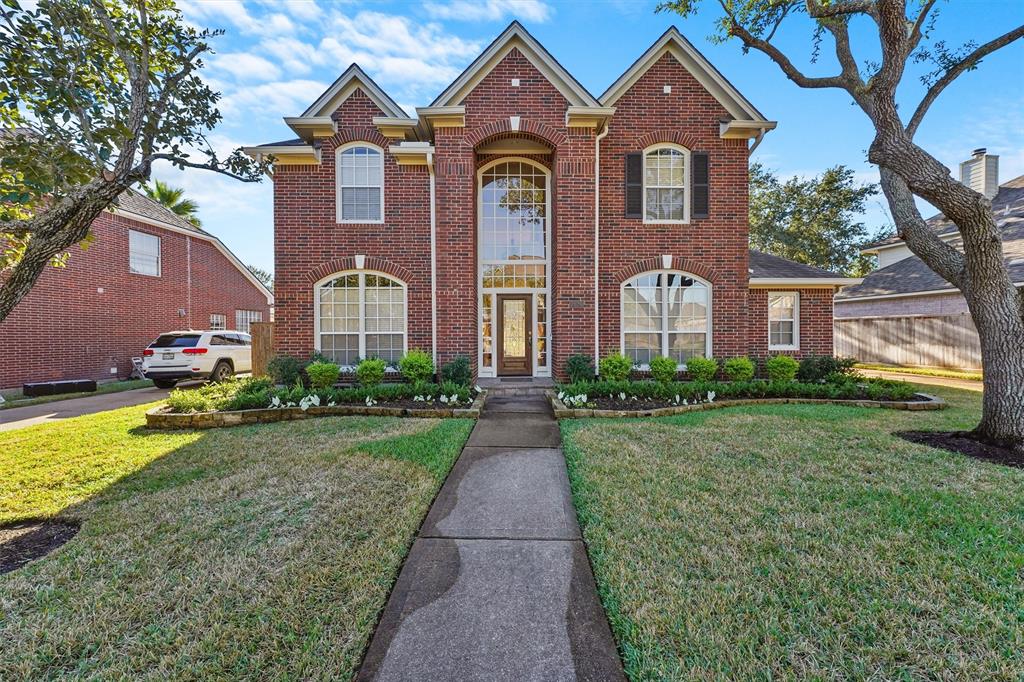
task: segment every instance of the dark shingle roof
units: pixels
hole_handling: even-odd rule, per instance
[[[267,147],[290,146],[302,146],[308,144],[306,141],[300,138],[291,139],[258,145],[258,147]]]
[[[204,234],[204,231],[171,211],[154,200],[132,189],[128,189],[118,197],[117,208],[177,227]]]
[[[957,291],[954,287],[932,270],[916,256],[910,256],[904,259],[869,274],[861,284],[845,288],[837,296],[837,301],[873,296],[915,293],[946,290]],[[1004,204],[1003,211],[996,211],[997,223],[1001,233],[1004,257],[1014,282],[1024,281],[1024,200],[1014,205]],[[947,242],[962,251],[962,240],[959,235]],[[1021,197],[1024,199],[1024,175],[1014,182],[1021,181]]]
[[[801,279],[816,278],[832,278],[841,277],[841,275],[813,266],[799,263],[751,249],[750,252],[749,263],[750,277],[755,278],[797,278]]]

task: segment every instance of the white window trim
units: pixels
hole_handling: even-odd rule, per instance
[[[353,141],[337,147],[335,151],[335,161],[336,223],[341,224],[383,224],[385,212],[385,159],[385,151],[380,147],[372,143],[364,141]],[[380,220],[361,220],[343,219],[342,191],[341,155],[345,151],[356,147],[363,147],[375,150],[380,154],[381,162],[380,209]],[[365,187],[372,187],[371,184]]]
[[[626,332],[624,324],[625,314],[625,302],[624,291],[628,285],[639,278],[651,275],[663,275],[678,274],[703,284],[707,289],[707,324],[705,350],[705,357],[712,358],[713,302],[713,287],[710,282],[689,272],[671,269],[660,269],[642,272],[627,279],[620,286],[620,315],[619,319],[620,335],[620,353],[625,355],[625,340]],[[661,355],[668,357],[668,339],[670,332],[668,328],[668,309],[667,300],[662,301],[662,330],[658,333],[661,337]],[[634,365],[642,371],[648,370],[649,366],[645,364]],[[676,366],[681,370],[685,367],[685,363],[680,363]],[[631,333],[652,333],[650,332],[627,332]]]
[[[519,156],[504,156],[487,163],[476,171],[477,215],[476,231],[477,243],[477,305],[478,377],[497,377],[496,341],[494,336],[497,332],[496,321],[496,308],[492,307],[491,319],[492,329],[492,367],[483,367],[483,298],[485,294],[492,295],[492,306],[496,306],[497,296],[503,294],[532,294],[530,328],[535,331],[537,322],[537,294],[544,295],[547,314],[546,326],[547,336],[547,364],[542,366],[537,363],[537,337],[533,337],[532,377],[548,377],[552,375],[554,330],[553,325],[553,302],[551,294],[552,264],[552,171],[542,164],[528,158]],[[483,258],[483,240],[479,237],[483,219],[482,180],[486,170],[506,162],[519,162],[528,164],[543,172],[546,177],[545,201],[546,205],[545,244],[546,257],[543,261],[531,260],[487,260]],[[545,265],[545,288],[483,288],[483,270],[486,265]]]
[[[366,358],[365,327],[365,275],[376,275],[388,278],[401,286],[404,315],[402,329],[402,355],[408,353],[408,320],[409,316],[408,297],[408,286],[406,282],[388,273],[374,270],[347,270],[334,273],[316,282],[313,287],[314,305],[314,349],[316,353],[322,353],[321,336],[320,301],[319,291],[323,285],[340,277],[354,274],[359,275],[359,329],[356,333],[358,340],[358,358]],[[355,366],[341,365],[343,370],[353,370]],[[354,332],[343,332],[349,334]],[[386,332],[393,334],[397,332]]]
[[[221,330],[226,330],[227,317],[226,314],[218,313],[210,313],[210,330],[220,331]],[[219,318],[218,323],[223,326],[217,327],[214,326],[214,317]]]
[[[767,295],[767,306],[766,313],[767,319],[768,349],[773,350],[784,351],[788,350],[792,351],[800,349],[800,291],[769,291]],[[770,303],[773,296],[794,296],[793,316],[793,344],[787,344],[773,345],[771,342],[771,308]]]
[[[162,277],[162,239],[160,235],[156,235],[145,231],[129,229],[128,241],[129,243],[129,272],[136,275],[154,277]],[[156,274],[136,271],[132,268],[131,259],[132,252],[131,245],[131,234],[134,233],[157,239],[157,270]]]
[[[664,225],[689,224],[691,213],[691,153],[689,149],[680,145],[672,143],[658,143],[643,149],[641,166],[642,176],[642,216],[643,224]],[[663,148],[676,150],[684,155],[684,174],[683,179],[684,211],[682,220],[658,220],[648,219],[646,209],[647,187],[646,160],[648,154]]]
[[[257,322],[263,322],[263,316],[262,311],[247,309],[235,309],[235,331],[240,331],[244,333],[250,333],[252,323]],[[243,330],[242,327],[243,325],[239,323],[239,313],[245,313],[246,321],[248,328]]]

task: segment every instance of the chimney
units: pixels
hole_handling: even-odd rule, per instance
[[[998,173],[998,156],[987,154],[986,147],[973,150],[971,159],[960,163],[960,182],[965,185],[991,199],[997,194],[999,188]]]

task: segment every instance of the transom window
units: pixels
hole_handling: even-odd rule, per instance
[[[493,165],[482,174],[481,201],[481,222],[482,260],[492,262],[531,260],[545,260],[546,253],[547,176],[543,170],[529,163],[514,161]]]
[[[622,339],[623,353],[641,367],[649,365],[650,359],[660,355],[674,358],[682,366],[689,358],[710,356],[710,284],[688,274],[672,271],[657,271],[642,274],[624,283],[622,289]]]
[[[338,188],[337,192],[338,214],[337,218],[339,222],[361,223],[381,222],[383,213],[383,156],[381,150],[375,147],[359,144],[339,148],[336,155]]]
[[[661,223],[684,222],[688,220],[687,192],[686,180],[688,153],[684,148],[673,145],[663,145],[646,150],[644,154],[644,221]]]
[[[363,358],[373,357],[382,359],[391,364],[396,364],[404,353],[406,345],[406,289],[404,283],[381,274],[360,272],[341,274],[319,285],[316,290],[317,310],[317,350],[341,366],[353,367]]]
[[[130,273],[160,277],[161,273],[161,241],[160,237],[139,231],[129,230],[129,257]]]
[[[768,318],[769,350],[794,350],[799,348],[799,292],[773,292],[768,294]]]

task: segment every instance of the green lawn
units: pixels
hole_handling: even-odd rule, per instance
[[[0,522],[50,515],[82,521],[81,533],[54,553],[0,578],[0,679],[103,678],[176,678],[345,679],[353,674],[414,533],[473,425],[470,420],[422,420],[368,417],[330,418],[207,431],[150,432],[142,428],[146,405],[4,433],[0,437]]]
[[[983,382],[983,375],[979,372],[973,372],[939,369],[911,367],[905,367],[894,365],[877,364],[867,363],[858,363],[854,366],[859,369],[879,370],[912,375],[946,378]]]
[[[900,429],[957,429],[972,426],[980,411],[980,394],[928,386],[952,403],[944,412],[909,412],[836,406],[765,406],[730,409],[658,419],[562,421],[562,427],[574,496],[599,587],[630,678],[637,680],[716,679],[1020,679],[1024,666],[1024,472],[909,443],[889,434]]]

